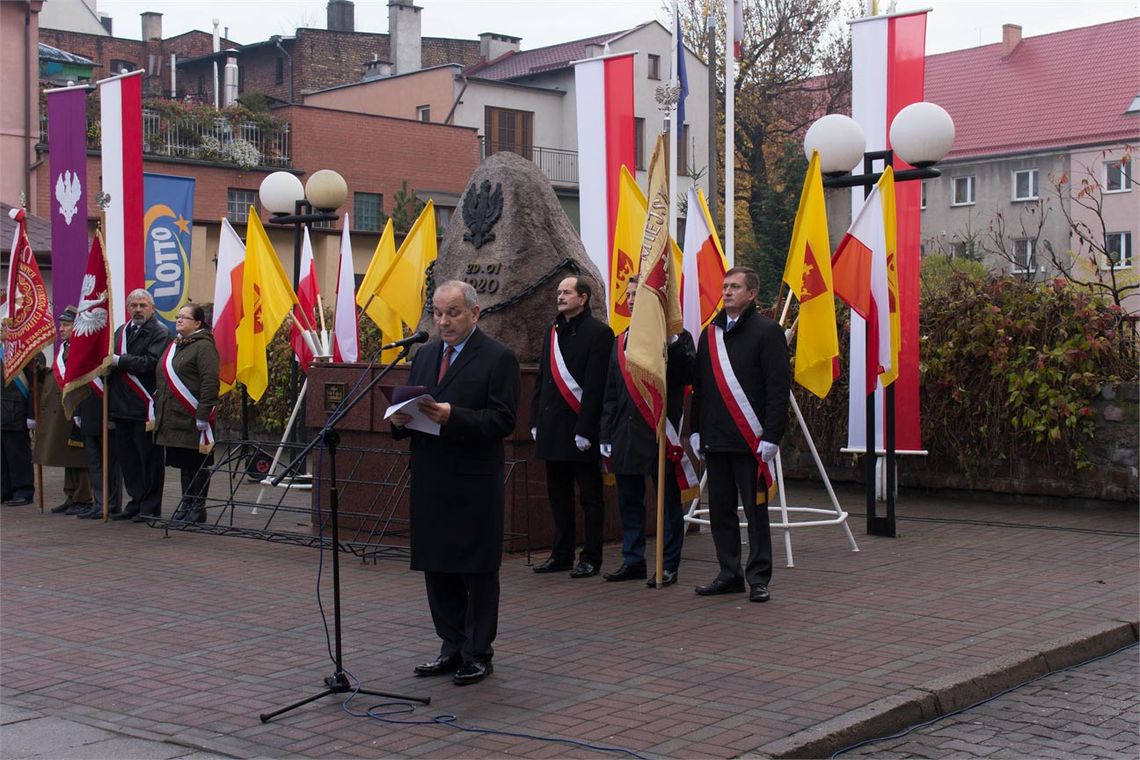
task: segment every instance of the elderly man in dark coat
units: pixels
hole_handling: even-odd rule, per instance
[[[33,460],[38,465],[64,468],[64,501],[50,510],[54,513],[78,514],[92,507],[92,491],[82,435],[71,417],[66,414],[62,406],[60,378],[63,372],[76,313],[75,306],[68,306],[58,318],[62,340],[52,366],[39,369],[40,383],[40,395],[36,421]]]
[[[468,283],[449,281],[435,288],[432,313],[440,336],[419,349],[413,360],[408,382],[426,387],[434,400],[418,402],[421,413],[441,426],[437,435],[404,427],[413,420],[407,413],[392,415],[393,438],[411,437],[411,568],[424,572],[428,601],[436,631],[443,643],[438,659],[415,667],[416,676],[452,674],[456,685],[474,684],[492,673],[493,641],[497,633],[499,582],[504,523],[504,440],[514,429],[520,390],[518,359],[509,348],[485,335],[477,327],[479,308],[475,291]]]

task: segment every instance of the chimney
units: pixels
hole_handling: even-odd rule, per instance
[[[486,61],[495,59],[507,52],[518,52],[520,48],[519,42],[521,38],[487,32],[479,34],[480,46],[480,59]]]
[[[402,74],[422,69],[421,12],[422,8],[415,6],[411,0],[390,0],[388,4],[389,12],[389,43],[390,47],[389,58],[393,60],[396,74]]]
[[[392,73],[392,65],[389,61],[379,60],[378,56],[374,53],[373,60],[365,62],[363,72],[362,81],[369,81],[390,76]]]
[[[233,105],[237,100],[239,93],[239,76],[238,65],[236,56],[238,51],[234,49],[230,49],[226,51],[227,55],[224,70],[224,86],[222,103],[222,107],[228,107]]]
[[[327,7],[327,31],[344,32],[354,32],[354,3],[349,0],[329,0]]]
[[[140,14],[142,27],[142,40],[145,42],[152,40],[162,40],[162,13],[154,12],[144,12]]]
[[[1022,26],[1014,24],[1003,24],[1002,31],[1003,58],[1009,58],[1020,43],[1022,34]]]
[[[99,22],[106,31],[108,35],[113,35],[113,18],[109,15],[105,13],[99,13]]]

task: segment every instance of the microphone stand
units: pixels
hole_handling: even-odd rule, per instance
[[[279,715],[327,696],[349,692],[415,702],[426,705],[430,704],[430,697],[415,697],[352,687],[343,666],[340,590],[339,535],[338,517],[339,503],[336,468],[336,453],[340,437],[334,426],[361,400],[367,396],[395,364],[406,358],[411,348],[410,344],[402,347],[401,353],[367,384],[365,388],[340,406],[329,418],[319,433],[271,483],[275,486],[319,444],[323,442],[329,455],[330,467],[329,501],[333,550],[332,555],[335,660],[335,672],[324,679],[325,689],[319,693],[272,712],[260,714],[260,722],[265,723]]]

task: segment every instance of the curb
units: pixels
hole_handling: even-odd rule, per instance
[[[875,701],[862,707],[752,750],[744,755],[774,758],[812,758],[825,757],[857,743],[890,735],[905,728],[957,711],[1042,675],[1079,664],[1137,642],[1140,638],[1140,620],[1125,622],[1112,622],[1094,626],[1080,633],[1045,642],[1041,646],[991,660],[985,663]]]

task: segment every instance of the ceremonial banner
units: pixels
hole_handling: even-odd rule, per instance
[[[7,286],[7,314],[4,319],[7,328],[4,339],[3,358],[4,382],[8,383],[24,369],[25,365],[44,349],[55,341],[56,333],[50,300],[28,240],[26,228],[26,213],[24,209],[13,209],[8,213],[16,223],[9,262]]]
[[[155,316],[173,331],[178,312],[187,302],[195,180],[188,177],[143,173],[146,287],[155,300]]]
[[[873,16],[852,21],[852,116],[862,126],[867,138],[867,152],[888,149],[888,129],[894,117],[903,107],[924,99],[926,11],[884,16]],[[898,300],[900,331],[898,378],[895,386],[897,450],[922,450],[919,407],[919,304],[920,182],[906,182],[896,188]],[[863,319],[853,316],[851,330],[848,449],[866,448],[865,329]],[[884,441],[882,389],[876,390],[877,440],[879,446]],[[852,189],[852,219],[863,204],[863,189]],[[895,170],[911,168],[896,157]]]
[[[697,341],[703,329],[723,306],[722,284],[728,267],[702,191],[691,186],[688,193],[688,215],[685,232],[682,274],[682,309],[684,326]]]
[[[358,329],[356,309],[354,303],[355,277],[349,229],[350,225],[349,216],[346,212],[343,223],[338,270],[333,348],[333,360],[339,362],[358,362]],[[419,307],[422,314],[423,305],[422,300]]]
[[[268,385],[267,347],[279,326],[298,302],[279,260],[254,209],[250,207],[247,230],[247,243],[241,293],[242,301],[242,316],[237,328],[237,379],[245,385],[250,398],[255,401],[260,400]]]
[[[356,295],[356,303],[373,321],[381,331],[383,344],[403,339],[402,323],[397,313],[381,298],[375,295],[385,275],[395,261],[394,225],[389,217]],[[399,353],[399,349],[389,349],[381,354],[382,363],[390,363]]]
[[[126,308],[127,297],[133,290],[145,287],[142,149],[143,140],[142,127],[141,86],[143,71],[140,70],[98,81],[101,110],[102,190],[111,197],[105,213],[105,252],[110,275],[110,288],[116,295],[116,312],[112,314],[112,323],[116,326],[125,322],[129,317]]]
[[[218,251],[214,295],[213,330],[220,366],[220,385],[219,396],[224,395],[236,384],[237,348],[237,328],[242,316],[242,288],[245,252],[245,246],[226,218],[222,218]]]
[[[307,225],[303,231],[303,240],[300,267],[300,277],[297,287],[298,306],[294,307],[295,319],[291,328],[291,344],[301,370],[307,374],[309,366],[315,359],[311,338],[307,340],[305,332],[311,336],[316,334],[318,319],[319,290],[309,230]]]
[[[62,402],[68,416],[72,416],[76,405],[86,396],[81,392],[89,382],[98,380],[104,368],[110,365],[113,348],[114,330],[110,316],[113,312],[115,301],[110,287],[108,268],[104,254],[102,236],[97,232],[92,241],[88,261],[86,265],[64,372],[67,382],[62,391]],[[102,394],[101,385],[95,390]]]
[[[608,294],[606,300],[610,307],[611,321],[615,315],[615,304],[625,299],[624,282],[619,289],[610,278],[615,225],[617,217],[621,168],[636,171],[636,140],[634,116],[634,52],[574,62],[577,118],[580,216],[581,239],[588,256],[602,274]],[[623,318],[628,319],[629,314],[626,308]]]
[[[51,224],[52,300],[58,311],[77,304],[88,255],[88,211],[86,86],[46,91],[48,116],[50,217]]]

